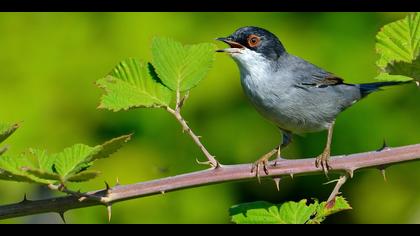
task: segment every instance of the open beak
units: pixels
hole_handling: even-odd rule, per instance
[[[225,37],[215,39],[226,43],[231,47],[229,48],[216,50],[216,52],[223,52],[234,53],[238,53],[240,49],[243,49],[244,47],[244,46],[237,42],[233,41],[229,38],[223,38]]]

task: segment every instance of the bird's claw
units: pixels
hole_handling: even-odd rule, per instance
[[[328,170],[332,169],[331,168],[330,164],[329,166],[329,162],[330,152],[327,150],[326,150],[316,158],[315,163],[316,168],[317,168],[321,167],[327,177],[328,177]]]
[[[268,159],[261,159],[257,161],[253,164],[253,165],[251,169],[251,173],[256,172],[256,176],[258,180],[259,183],[261,183],[260,178],[260,169],[262,165],[265,174],[268,175],[269,173],[267,166],[268,164]]]

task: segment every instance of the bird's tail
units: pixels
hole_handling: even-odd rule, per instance
[[[387,82],[377,82],[371,83],[359,84],[359,86],[361,93],[362,97],[364,97],[373,92],[380,90],[380,88],[386,86],[390,86],[404,84],[412,82],[413,81],[391,81]]]

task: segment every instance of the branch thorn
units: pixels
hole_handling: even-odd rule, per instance
[[[112,204],[109,204],[105,207],[107,207],[108,223],[110,223],[112,215]]]
[[[25,192],[23,199],[20,203],[25,203],[30,201],[27,199],[27,195]]]
[[[106,188],[106,192],[109,193],[111,192],[111,189],[109,185],[106,181],[104,181]]]
[[[278,191],[280,191],[280,187],[279,189],[280,186],[279,186],[281,179],[280,177],[274,177],[273,180],[275,183],[277,190]]]
[[[294,178],[294,174],[292,173],[289,174],[291,178],[292,180]]]
[[[166,193],[164,192],[166,191],[162,190],[160,192],[162,195]]]
[[[390,149],[386,142],[385,138],[383,141],[382,147],[381,147],[376,151],[378,152],[386,150],[389,150]]]
[[[66,212],[57,212],[62,220],[65,225],[66,223],[66,222],[64,214]]]
[[[116,179],[116,185],[114,186],[120,186],[121,185],[118,177]]]
[[[385,167],[380,167],[379,169],[381,173],[381,175],[382,175],[385,182],[387,182],[386,174]]]
[[[201,165],[210,165],[212,167],[216,169],[220,167],[220,163],[218,163],[217,161],[216,166],[210,161],[199,161],[197,157],[196,159],[196,163],[200,164]],[[211,156],[214,158],[215,158],[215,156]]]

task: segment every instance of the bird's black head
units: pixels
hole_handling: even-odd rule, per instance
[[[278,38],[272,33],[262,28],[251,26],[238,28],[234,33],[227,37],[223,38],[218,38],[218,40],[222,41],[230,45],[231,48],[236,48],[240,49],[247,48],[261,54],[267,58],[274,60],[278,59],[285,51],[284,47]],[[229,50],[219,50],[219,52],[229,52]]]

